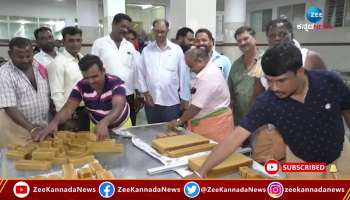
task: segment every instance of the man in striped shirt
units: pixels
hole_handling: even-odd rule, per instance
[[[128,120],[130,111],[129,105],[126,102],[126,92],[124,82],[119,78],[112,75],[106,74],[101,60],[97,56],[91,55],[85,55],[79,62],[79,67],[83,75],[83,79],[76,84],[63,108],[58,112],[54,118],[45,129],[41,131],[35,139],[36,140],[41,140],[51,133],[54,133],[57,129],[58,125],[68,120],[72,115],[72,114],[79,105],[82,100],[89,112],[90,119],[96,126],[96,134],[99,139],[106,139],[109,135],[109,129],[117,128],[124,124]]]

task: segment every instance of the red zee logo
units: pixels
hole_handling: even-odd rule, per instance
[[[277,174],[279,170],[279,165],[278,161],[274,160],[269,160],[265,163],[264,167],[266,172],[271,175]]]

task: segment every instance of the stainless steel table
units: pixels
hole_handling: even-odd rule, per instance
[[[148,175],[146,170],[150,168],[158,167],[162,165],[162,163],[147,154],[133,145],[130,138],[125,138],[118,136],[113,133],[110,137],[116,138],[120,143],[124,144],[124,149],[123,153],[114,154],[100,154],[95,156],[98,161],[107,169],[111,171],[116,178],[181,178],[175,171],[169,171],[154,175]],[[0,177],[7,178],[20,178],[41,175],[61,171],[61,167],[56,165],[49,171],[22,171],[14,169],[14,162],[6,159],[6,149],[1,149],[0,156],[1,163],[0,168]],[[157,124],[155,125],[145,125],[124,129],[124,131],[128,131],[145,142],[150,144],[157,134],[167,131],[167,128],[165,124]],[[223,178],[238,178],[240,177],[237,172]]]

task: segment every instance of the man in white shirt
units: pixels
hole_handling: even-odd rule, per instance
[[[53,61],[57,54],[55,50],[55,41],[51,29],[47,27],[40,27],[34,31],[34,35],[36,40],[37,47],[39,47],[40,51],[40,52],[34,55],[34,59],[40,64],[47,68],[48,65]]]
[[[130,106],[130,116],[132,123],[132,125],[136,125],[135,97],[134,94],[135,94],[136,68],[136,62],[133,55],[137,52],[136,51],[132,43],[126,40],[125,37],[130,27],[132,20],[128,15],[121,13],[115,15],[112,24],[112,32],[108,35],[104,37],[97,39],[94,43],[92,47],[92,54],[96,55],[100,57],[103,63],[107,73],[117,76],[122,79],[125,83],[126,89],[127,101]]]
[[[51,98],[53,99],[57,112],[60,111],[69,97],[72,90],[76,83],[83,78],[83,77],[79,68],[78,63],[80,59],[83,55],[80,53],[82,41],[82,31],[75,27],[71,26],[69,27],[65,27],[62,31],[63,40],[64,48],[63,52],[58,54],[53,63],[48,66],[49,81],[51,92]],[[60,129],[69,130],[89,130],[89,118],[87,112],[83,106],[80,106],[73,115],[72,120],[64,124]]]
[[[163,19],[153,21],[153,29],[155,40],[144,48],[142,54],[142,64],[138,71],[139,90],[142,92],[145,97],[145,109],[148,123],[168,122],[181,116],[180,103],[180,97],[183,104],[188,102],[190,95],[189,70],[186,65],[184,59],[184,55],[181,47],[167,39],[167,35],[169,30],[169,23]]]

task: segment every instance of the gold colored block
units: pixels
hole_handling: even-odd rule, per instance
[[[115,178],[111,171],[104,170],[100,170],[96,172],[97,179],[115,179]]]
[[[80,178],[92,178],[93,173],[91,169],[89,168],[81,168],[78,172],[79,179]]]
[[[68,158],[66,157],[55,157],[52,161],[53,164],[58,165],[67,164],[68,162]]]
[[[39,143],[39,147],[46,147],[47,148],[52,147],[52,141],[48,140],[44,140],[46,141],[43,141]]]
[[[63,177],[65,179],[77,179],[78,177],[76,170],[74,169],[74,165],[70,163],[66,164],[64,164],[62,165]]]
[[[207,144],[202,144],[189,147],[184,148],[171,151],[168,151],[166,154],[170,157],[180,157],[186,155],[188,155],[200,152],[212,150],[216,145],[217,144],[211,143],[205,143]]]
[[[28,160],[18,160],[20,161],[15,161],[15,168],[18,170],[36,170],[41,171],[50,170],[52,166],[51,162],[47,161]]]
[[[247,166],[251,166],[253,161],[251,158],[239,153],[233,153],[226,159],[223,162],[211,169],[207,175],[209,178],[213,178],[226,175],[232,173],[237,172],[239,168],[240,167]],[[195,158],[189,160],[188,164],[190,169],[194,171],[197,171],[203,164],[207,158],[207,156],[203,156]]]
[[[32,152],[32,159],[35,160],[53,160],[55,157],[55,152],[53,151],[38,151],[36,150]]]
[[[197,134],[182,134],[184,135],[180,135],[169,137],[154,139],[152,142],[152,147],[153,147],[161,153],[163,154],[167,152],[168,151],[179,149],[202,144],[209,143],[209,139]]]
[[[90,162],[94,160],[96,158],[92,155],[87,155],[89,156],[77,157],[70,157],[69,159],[69,163],[73,164],[75,166],[82,165]]]
[[[92,170],[93,174],[96,174],[97,171],[102,170],[104,169],[100,163],[96,160],[94,161],[89,163],[89,168]]]
[[[97,139],[96,134],[89,132],[79,132],[76,134],[76,138],[79,140],[92,141],[97,141]]]
[[[96,143],[88,144],[88,152],[93,153],[121,153],[123,150],[123,144],[110,144]]]
[[[12,160],[23,160],[25,159],[25,155],[26,155],[23,151],[13,150],[8,150],[7,154],[6,152],[7,159]]]

